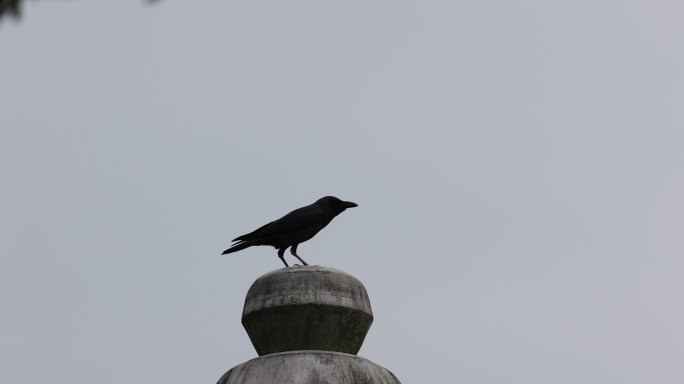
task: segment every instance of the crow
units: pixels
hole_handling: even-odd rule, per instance
[[[233,253],[252,246],[263,245],[274,246],[278,251],[278,255],[287,268],[289,266],[284,258],[284,251],[291,246],[291,254],[301,261],[304,265],[308,265],[297,253],[297,246],[315,236],[319,231],[325,227],[338,215],[348,208],[357,207],[356,203],[341,200],[333,196],[326,196],[307,206],[294,210],[281,218],[271,222],[247,234],[238,237],[233,240],[234,244],[221,254]]]

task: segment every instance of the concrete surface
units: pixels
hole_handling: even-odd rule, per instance
[[[221,377],[217,384],[276,384],[280,383],[297,384],[400,384],[399,380],[388,370],[366,359],[353,355],[343,353],[320,351],[294,351],[267,355],[250,360],[233,368]]]
[[[254,282],[247,294],[243,311],[242,322],[259,356],[279,352],[305,350],[333,351],[356,354],[360,348],[373,320],[373,316],[368,295],[362,283],[351,275],[335,269],[318,266],[305,266],[280,269],[263,275]]]

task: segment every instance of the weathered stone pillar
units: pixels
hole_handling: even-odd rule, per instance
[[[281,383],[304,384],[399,384],[399,380],[388,370],[356,355],[360,348],[373,320],[373,316],[367,293],[361,282],[350,275],[335,269],[318,266],[305,266],[280,269],[263,275],[254,282],[247,294],[243,311],[242,322],[259,356],[230,370],[219,380],[217,384],[273,384]]]

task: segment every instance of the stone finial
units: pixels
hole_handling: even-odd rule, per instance
[[[333,351],[357,355],[373,320],[373,316],[368,296],[363,284],[351,275],[335,269],[318,266],[305,266],[285,268],[268,273],[256,280],[247,292],[242,318],[242,322],[259,356],[280,352],[308,350]]]

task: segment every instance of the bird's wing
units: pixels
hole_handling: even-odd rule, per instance
[[[328,224],[329,220],[328,216],[323,210],[316,206],[312,205],[300,208],[289,213],[281,218],[270,223],[251,233],[249,237],[244,237],[242,241],[258,238],[262,238],[286,234],[310,227],[318,227],[323,228]]]
[[[232,240],[234,242],[243,242],[252,239],[261,231],[265,228],[273,223],[274,222],[270,222],[266,224],[251,232],[247,234],[242,235]]]

